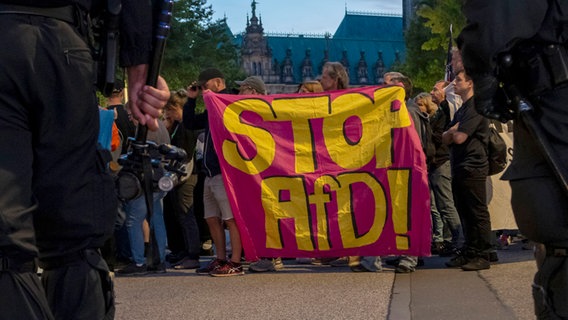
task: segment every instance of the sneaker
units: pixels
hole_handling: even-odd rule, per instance
[[[166,273],[166,266],[164,262],[163,262],[153,266],[148,266],[147,270],[148,270],[149,273],[158,273],[156,274]]]
[[[196,273],[201,274],[208,274],[213,271],[219,268],[227,263],[225,260],[218,259],[214,259],[205,267],[196,269]]]
[[[438,255],[441,257],[450,257],[456,255],[458,255],[458,252],[454,245],[450,242],[445,241],[442,246],[439,250]]]
[[[173,267],[178,270],[185,269],[196,269],[200,267],[200,265],[199,260],[193,259],[188,258],[190,257],[186,257]]]
[[[395,273],[411,273],[415,271],[415,268],[413,268],[409,266],[403,264],[399,264],[395,269]]]
[[[274,267],[276,270],[280,270],[284,268],[284,264],[283,263],[282,258],[278,257],[280,258],[273,259]]]
[[[489,269],[490,267],[490,262],[487,260],[481,257],[475,257],[471,259],[467,263],[461,266],[462,270],[467,271],[476,271],[480,270]]]
[[[431,254],[439,254],[441,250],[442,250],[444,246],[443,242],[432,242],[431,247]]]
[[[349,269],[354,272],[379,272],[383,271],[383,268],[379,266],[378,268],[375,266],[371,268],[373,269],[368,269],[360,262],[356,264],[351,264],[349,265]]]
[[[505,234],[501,234],[497,241],[498,247],[498,248],[502,250],[506,250],[508,249],[510,244],[511,244],[511,238],[510,236]]]
[[[425,265],[425,261],[422,257],[418,257],[417,261],[417,265],[418,267],[423,266]]]
[[[264,258],[257,261],[251,263],[249,267],[249,270],[253,272],[261,272],[276,271],[275,264],[275,259],[268,259]],[[282,268],[282,262],[280,261],[281,268]]]
[[[385,264],[389,265],[390,266],[395,266],[395,267],[399,265],[401,257],[399,255],[398,257],[385,260]],[[418,257],[417,260],[417,266],[423,266],[425,265],[425,261],[422,257]]]
[[[349,260],[347,256],[343,257],[341,257],[334,260],[329,263],[330,266],[335,267],[344,267],[349,265]]]
[[[445,265],[450,268],[460,268],[464,265],[468,263],[470,261],[463,255],[459,255],[446,262]]]
[[[241,263],[237,263],[230,261],[226,262],[226,263],[210,272],[209,275],[216,277],[224,277],[233,276],[244,275],[244,271]]]
[[[148,269],[146,264],[144,264],[140,266],[138,266],[134,263],[130,263],[125,267],[115,272],[116,276],[138,276],[145,275],[148,273]]]
[[[361,265],[359,263],[358,265],[354,265],[350,266],[351,271],[354,272],[372,272]]]
[[[117,270],[125,268],[127,265],[131,263],[129,259],[123,258],[117,258],[114,264],[114,269]]]
[[[182,260],[187,256],[185,252],[181,251],[180,252],[174,253],[172,252],[167,254],[166,257],[166,261],[173,265],[178,263]]]
[[[203,250],[207,251],[211,250],[213,246],[212,241],[213,240],[207,240],[203,242],[202,247]]]
[[[349,267],[356,266],[361,264],[362,258],[361,256],[349,256],[348,259],[348,265]],[[380,258],[379,259],[380,261]]]

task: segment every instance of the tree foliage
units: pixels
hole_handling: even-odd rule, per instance
[[[187,87],[187,85],[196,80],[200,70],[209,67],[216,67],[224,73],[229,81],[243,77],[238,64],[238,53],[237,48],[232,41],[232,36],[224,20],[212,21],[213,8],[204,0],[175,0],[171,30],[168,40],[162,66],[162,75],[167,79],[170,89],[174,90]]]
[[[402,67],[401,71],[411,77],[414,83],[415,88],[414,92],[429,91],[433,85],[438,80],[443,79],[444,75],[449,39],[449,29],[452,24],[454,40],[465,25],[465,18],[461,11],[462,0],[425,0],[417,4],[416,17],[411,23],[405,35],[407,54],[405,63]]]

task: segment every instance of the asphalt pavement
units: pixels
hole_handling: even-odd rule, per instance
[[[314,266],[296,264],[294,259],[284,261],[285,269],[276,272],[262,273],[247,273],[242,276],[220,278],[197,274],[192,270],[179,270],[169,269],[165,274],[136,277],[117,277],[115,282],[117,306],[116,319],[317,319],[387,319],[391,320],[470,319],[522,319],[534,319],[531,289],[531,284],[536,268],[531,250],[522,250],[522,242],[515,242],[503,250],[498,250],[499,262],[492,264],[491,269],[474,272],[466,272],[459,269],[447,269],[443,263],[449,259],[435,256],[425,258],[425,265],[411,274],[396,274],[393,268],[385,266],[381,273],[354,273],[347,267]],[[202,266],[208,262],[209,257],[203,257]]]

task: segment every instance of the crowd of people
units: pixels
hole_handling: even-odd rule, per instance
[[[188,175],[172,191],[155,193],[152,221],[149,225],[144,218],[146,211],[143,197],[120,204],[120,210],[126,213],[125,224],[116,230],[109,257],[118,276],[143,275],[148,273],[165,272],[167,267],[177,269],[195,269],[196,273],[214,276],[244,275],[243,263],[247,262],[249,272],[263,272],[280,270],[285,267],[281,257],[259,257],[254,261],[245,261],[238,227],[234,218],[224,185],[218,157],[213,146],[209,129],[207,111],[196,113],[197,100],[201,92],[208,90],[217,93],[251,95],[267,95],[268,90],[260,77],[252,76],[237,82],[238,88],[229,91],[223,73],[214,67],[202,70],[197,79],[185,89],[172,91],[159,124],[157,133],[148,138],[159,143],[170,143],[185,150],[188,155],[187,164]],[[495,249],[496,238],[491,229],[485,187],[487,175],[487,141],[489,120],[479,116],[472,107],[473,84],[456,57],[456,79],[452,82],[441,80],[434,83],[431,91],[413,95],[413,85],[410,78],[399,72],[384,73],[384,86],[403,86],[406,96],[406,106],[425,155],[431,194],[432,253],[449,258],[446,266],[470,271],[490,268],[490,263],[498,260]],[[300,84],[297,90],[298,94],[348,89],[349,79],[347,71],[340,62],[328,62],[322,67],[321,78]],[[380,256],[351,256],[330,258],[297,258],[298,263],[350,268],[354,272],[381,272],[383,261]],[[412,273],[425,262],[423,257],[399,256],[386,259],[385,263],[395,266],[396,273]],[[108,105],[122,115],[115,118],[122,137],[133,136],[133,124],[124,122],[127,113],[120,111],[125,108],[111,95]],[[158,249],[158,262],[148,265],[144,256],[150,240],[150,228]],[[205,255],[214,255],[213,259],[202,266],[199,259]],[[118,86],[114,93],[120,94],[124,88]],[[128,150],[122,145],[122,154]]]

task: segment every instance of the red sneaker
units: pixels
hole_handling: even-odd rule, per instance
[[[218,277],[224,277],[233,276],[244,275],[244,271],[241,263],[237,263],[230,261],[228,261],[228,262],[220,267],[213,270],[209,273],[211,276]]]
[[[219,268],[227,263],[227,261],[219,259],[214,259],[205,267],[196,269],[196,273],[201,274],[211,274],[209,273]]]

